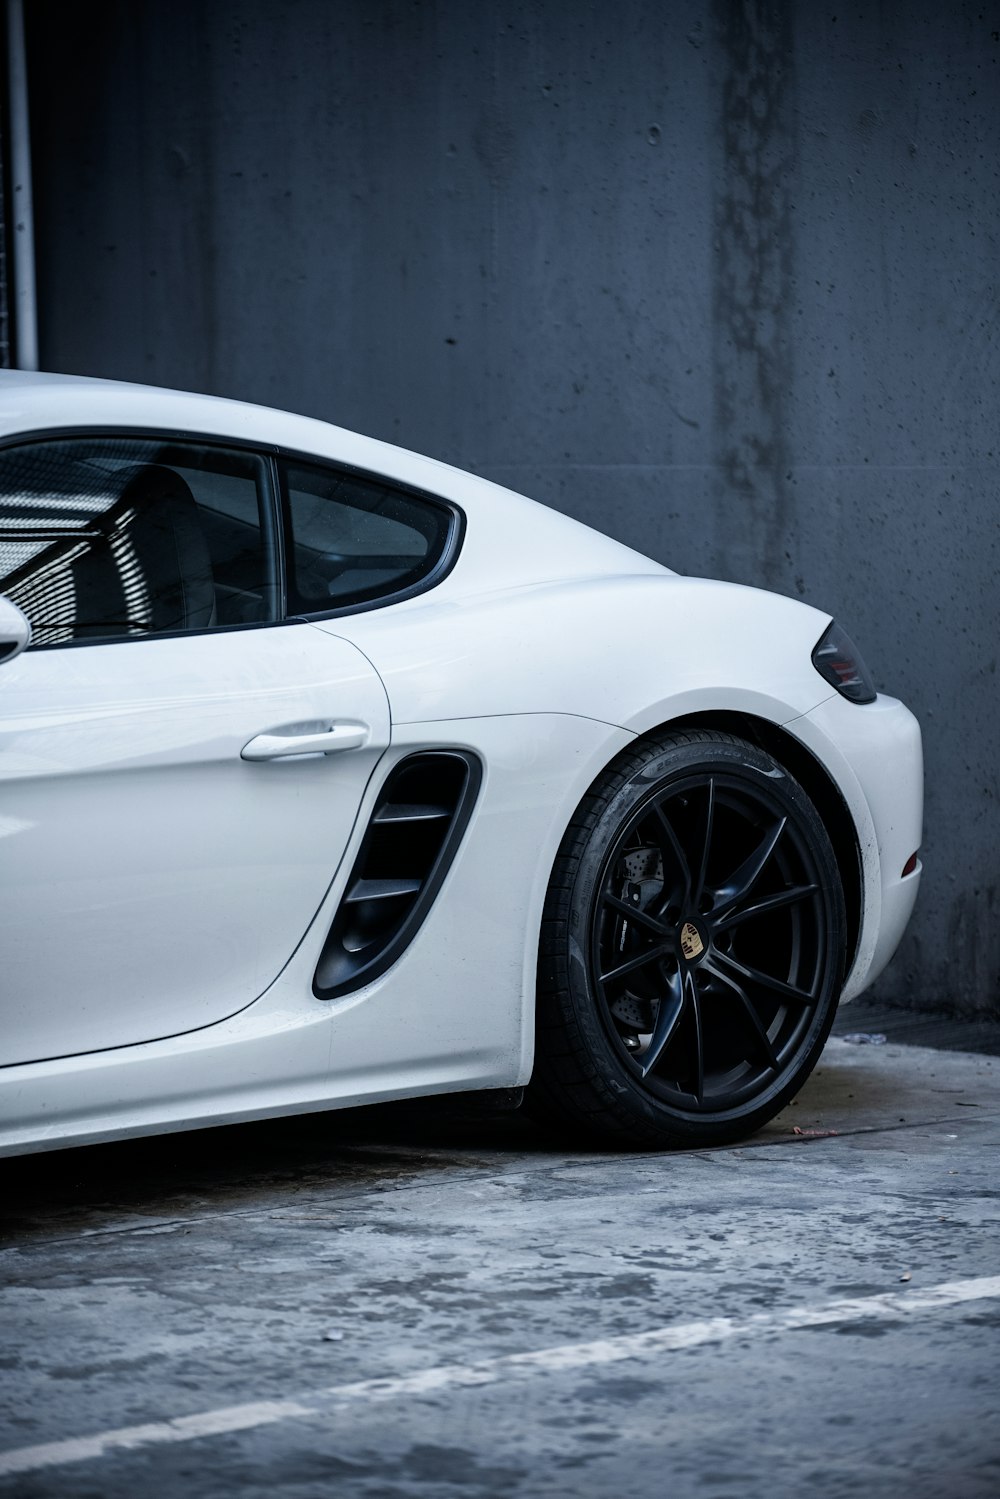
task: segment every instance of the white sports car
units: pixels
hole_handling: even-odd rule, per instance
[[[563,516],[474,476],[311,419],[212,398],[108,382],[4,372],[0,391],[0,1154],[449,1091],[526,1088],[529,1106],[577,1131],[643,1147],[720,1143],[753,1131],[789,1100],[817,1061],[839,1000],[864,990],[893,955],[918,892],[922,789],[920,729],[902,704],[877,692],[851,641],[824,613],[782,596],[677,574]]]

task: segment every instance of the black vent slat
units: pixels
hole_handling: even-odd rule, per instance
[[[421,889],[422,881],[418,879],[359,879],[352,886],[344,898],[344,904],[348,905],[394,898],[416,894]]]
[[[415,752],[392,767],[378,797],[342,899],[333,920],[314,975],[313,992],[320,999],[330,999],[359,988],[375,979],[397,960],[419,928],[432,903],[465,831],[483,777],[479,758],[465,750]]]
[[[447,818],[452,815],[453,808],[439,805],[418,804],[388,803],[375,814],[373,821],[378,824],[430,821]]]

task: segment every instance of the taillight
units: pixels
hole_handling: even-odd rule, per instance
[[[862,704],[874,702],[877,695],[873,680],[858,651],[848,635],[836,622],[832,622],[813,650],[811,659],[819,674],[845,697],[854,702]]]

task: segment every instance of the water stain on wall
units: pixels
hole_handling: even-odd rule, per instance
[[[741,579],[780,588],[792,531],[794,511],[790,487],[786,405],[794,376],[790,322],[794,288],[792,180],[795,164],[792,10],[789,0],[716,0],[714,16],[723,70],[721,89],[721,164],[714,204],[713,286],[713,394],[719,514],[724,523],[727,511],[740,506],[742,520],[737,533],[726,526],[728,563]]]

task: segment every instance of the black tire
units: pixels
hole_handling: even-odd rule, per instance
[[[829,1033],[843,981],[846,939],[844,900],[838,867],[825,827],[803,789],[775,759],[747,741],[719,732],[690,729],[640,740],[603,772],[579,808],[557,855],[544,908],[538,971],[536,1061],[526,1101],[536,1115],[621,1145],[655,1148],[722,1144],[746,1136],[772,1118],[800,1088],[814,1066]]]

